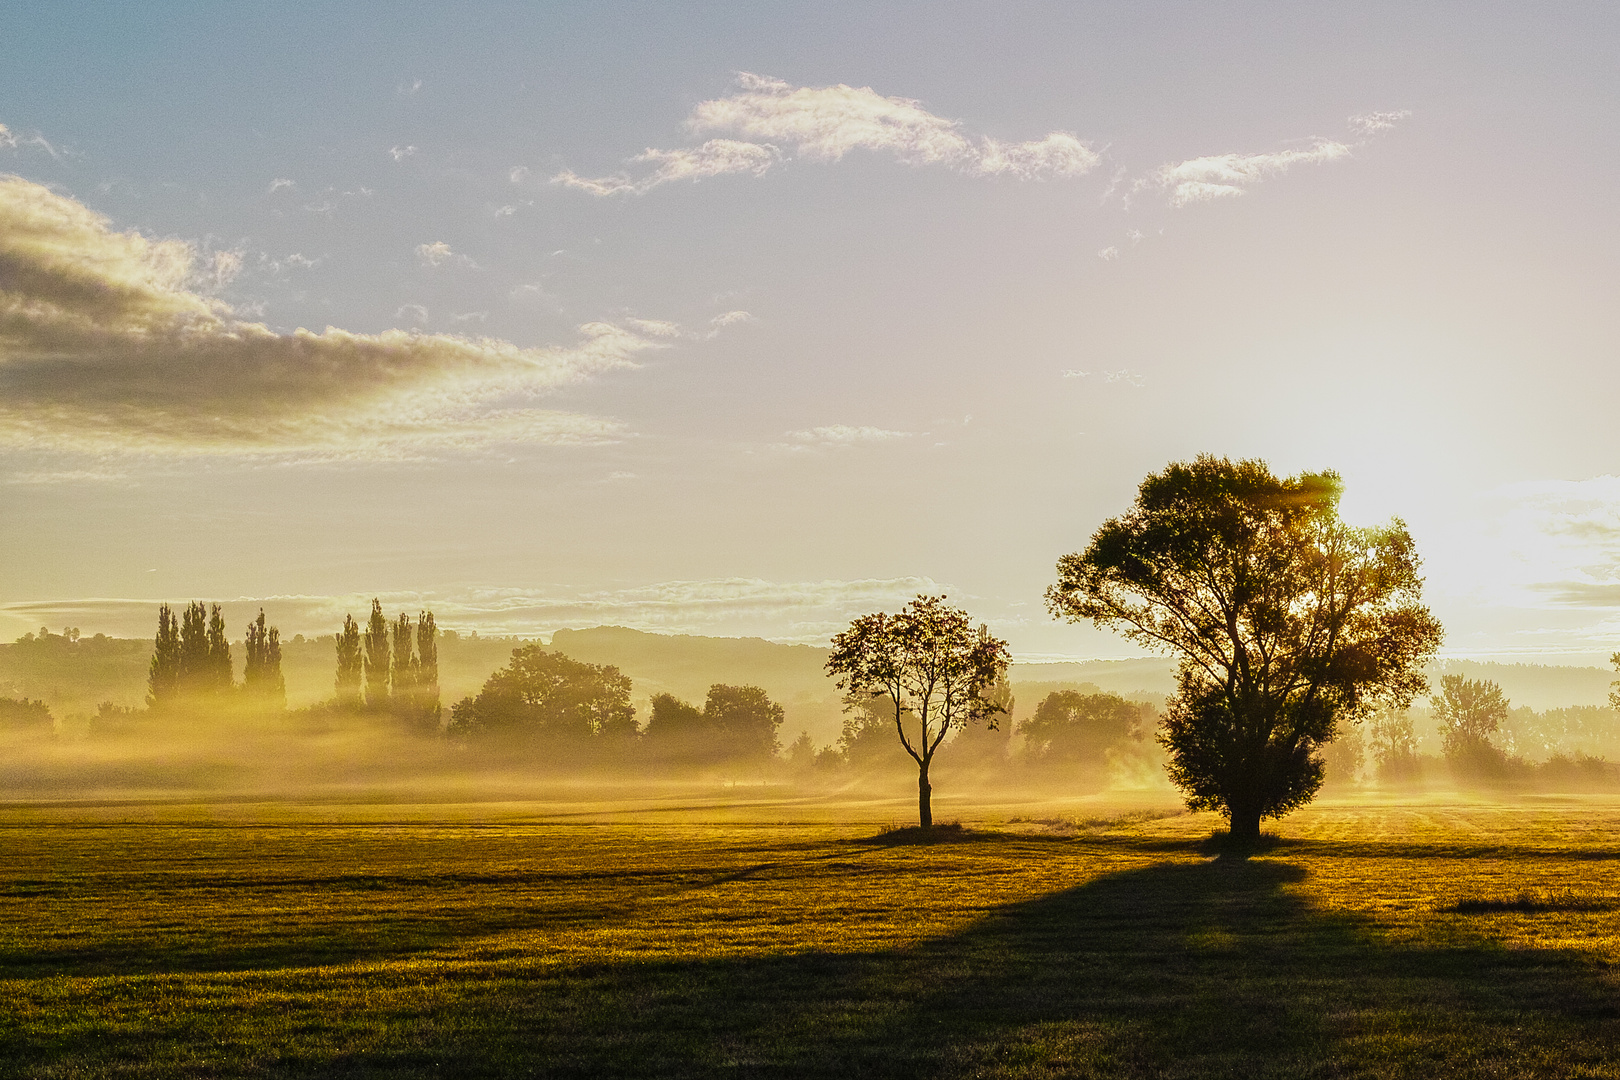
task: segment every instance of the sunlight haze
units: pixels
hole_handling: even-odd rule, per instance
[[[1143,475],[1201,453],[1265,459],[1278,474],[1338,470],[1350,523],[1404,519],[1416,541],[1447,657],[1603,666],[1620,643],[1620,396],[1615,129],[1620,12],[1608,5],[960,4],[773,5],[25,5],[7,12],[0,57],[0,640],[45,627],[148,639],[159,602],[223,601],[234,633],[262,605],[284,634],[329,635],[378,596],[388,611],[432,608],[445,629],[534,636],[597,625],[824,645],[855,616],[942,591],[1009,641],[1016,660],[1139,656],[1116,636],[1051,619],[1042,601],[1057,560],[1130,505]]]

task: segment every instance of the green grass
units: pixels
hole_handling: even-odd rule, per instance
[[[1620,1076],[1620,917],[1609,904],[1620,863],[1620,802],[1589,800],[1529,807],[1322,806],[1285,820],[1259,857],[1211,859],[1209,817],[1056,818],[945,831],[928,842],[869,824],[587,824],[450,820],[385,808],[8,808],[0,816],[0,1076],[38,1076],[961,1076],[1258,1077],[1262,1076]]]

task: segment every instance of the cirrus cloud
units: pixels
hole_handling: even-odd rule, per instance
[[[743,138],[714,138],[694,148],[670,150],[649,149],[630,161],[654,166],[637,179],[626,172],[593,180],[566,170],[552,177],[554,182],[596,195],[642,194],[666,182],[738,173],[761,175],[786,157],[833,163],[857,148],[885,154],[912,166],[940,165],[974,176],[1006,175],[1022,179],[1062,178],[1086,174],[1100,161],[1098,154],[1071,133],[1053,132],[1038,140],[1011,143],[962,133],[959,123],[928,112],[916,100],[881,95],[867,86],[796,87],[783,81],[744,72],[737,75],[738,93],[697,104],[685,124],[694,134],[722,133]]]
[[[367,335],[336,328],[283,332],[240,318],[228,304],[203,292],[234,266],[201,260],[191,244],[114,230],[106,219],[75,200],[18,177],[0,175],[0,447],[81,452],[288,454],[314,459],[418,456],[436,451],[471,451],[497,443],[583,444],[613,440],[626,434],[618,422],[539,408],[535,399],[609,370],[637,367],[636,355],[664,345],[643,329],[599,322],[582,325],[575,344],[528,349],[499,339],[391,330]]]

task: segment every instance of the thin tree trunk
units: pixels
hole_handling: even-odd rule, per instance
[[[931,786],[928,779],[927,766],[921,766],[919,772],[918,790],[919,808],[919,823],[921,828],[925,830],[930,829],[932,824],[931,801]]]

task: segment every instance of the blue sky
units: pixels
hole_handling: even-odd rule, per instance
[[[1047,620],[1038,600],[1057,558],[1126,506],[1143,474],[1199,452],[1263,457],[1280,471],[1338,468],[1353,519],[1406,518],[1427,560],[1431,597],[1454,653],[1600,663],[1620,641],[1614,170],[1620,16],[1607,6],[1205,4],[1029,5],[21,5],[0,41],[0,170],[11,245],[0,254],[0,380],[0,634],[47,625],[144,634],[153,602],[205,596],[265,608],[287,631],[320,632],[371,595],[436,606],[444,624],[529,633],[598,622],[817,641],[853,614],[943,588],[1033,656],[1125,655],[1113,638]]]

